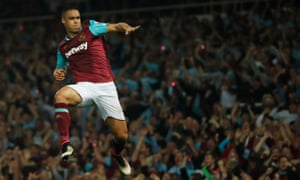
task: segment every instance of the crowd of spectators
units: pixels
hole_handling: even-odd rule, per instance
[[[286,7],[278,9],[254,9],[250,12],[228,12],[223,14],[197,15],[176,15],[160,18],[146,18],[125,20],[133,24],[142,24],[141,30],[131,36],[122,36],[118,34],[111,34],[107,36],[108,53],[114,72],[121,102],[128,120],[129,138],[125,153],[134,170],[132,177],[122,177],[110,156],[110,145],[111,135],[101,120],[97,111],[92,107],[71,110],[71,142],[77,150],[77,156],[69,163],[61,162],[59,156],[60,151],[58,133],[54,118],[53,97],[56,91],[62,84],[72,82],[71,77],[65,82],[55,82],[52,73],[56,63],[56,44],[65,36],[59,21],[54,21],[1,25],[0,32],[2,36],[0,51],[0,180],[9,179],[73,180],[80,179],[103,179],[118,180],[129,179],[142,180],[147,179],[151,180],[252,179],[283,179],[296,180],[300,179],[300,40],[298,34],[300,22],[299,13],[291,8]],[[101,18],[96,20],[117,21],[111,17]]]
[[[132,9],[141,8],[148,8],[161,6],[176,5],[184,4],[185,5],[191,3],[208,2],[203,0],[164,0],[166,1],[154,0],[149,1],[147,0],[112,0],[108,1],[88,0],[38,0],[40,1],[32,0],[23,1],[21,0],[0,0],[0,6],[3,7],[0,13],[0,19],[10,18],[29,17],[46,16],[52,15],[58,13],[60,16],[60,9],[67,3],[73,3],[78,5],[83,13],[88,12],[111,11]],[[211,0],[209,1],[217,2],[222,0]]]

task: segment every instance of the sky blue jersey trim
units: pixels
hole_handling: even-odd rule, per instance
[[[59,50],[57,50],[57,57],[56,68],[60,69],[63,68],[67,67],[69,64],[69,62],[64,58]]]
[[[102,36],[106,34],[107,32],[107,27],[108,23],[104,23],[93,20],[89,20],[90,24],[89,29],[93,35],[98,36]]]
[[[57,108],[56,107],[55,112],[63,112],[68,113],[69,112],[68,109],[64,108]]]

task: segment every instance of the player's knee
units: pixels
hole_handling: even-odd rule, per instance
[[[55,94],[54,99],[55,103],[65,103],[71,105],[75,105],[79,104],[82,100],[80,96],[72,89],[68,87],[65,87],[61,89]]]
[[[57,92],[54,97],[55,104],[56,103],[68,103],[67,101],[67,97],[63,94],[65,93]]]

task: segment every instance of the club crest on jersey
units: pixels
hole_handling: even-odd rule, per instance
[[[79,42],[80,40],[80,42],[85,40],[85,36],[81,34],[78,39]]]
[[[88,46],[88,44],[86,41],[82,43],[76,47],[71,48],[70,50],[65,53],[66,58],[68,58],[73,55],[83,50],[87,50]]]

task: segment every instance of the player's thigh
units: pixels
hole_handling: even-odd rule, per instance
[[[97,95],[96,87],[94,83],[85,82],[81,82],[81,83],[66,85],[71,88],[79,95],[80,99],[80,101],[74,102],[77,104],[73,104],[79,107],[94,106],[93,99],[98,96]]]
[[[102,100],[100,102],[98,99],[97,104],[96,104],[100,112],[100,113],[106,124],[109,128],[115,137],[119,139],[124,139],[125,141],[128,137],[128,134],[127,125],[123,111],[117,96],[116,97],[110,96],[103,96],[99,98]]]
[[[125,120],[125,116],[119,100],[117,91],[115,85],[111,83],[105,83],[107,84],[102,84],[97,87],[97,95],[94,99],[94,103],[97,107],[100,112],[101,116],[101,117],[105,122],[108,117],[119,120]]]
[[[77,91],[70,87],[66,86],[64,86],[56,92],[55,97],[55,102],[58,103],[66,103],[71,105],[75,105],[79,104],[82,100],[81,96],[79,95]]]

